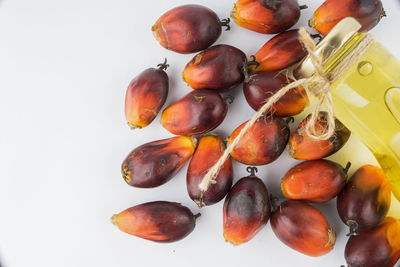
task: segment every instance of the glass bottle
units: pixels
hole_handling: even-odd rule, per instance
[[[384,171],[389,182],[394,196],[392,199],[390,215],[400,219],[400,89],[400,62],[395,58],[378,42],[374,42],[348,70],[335,82],[331,86],[331,91],[334,103],[335,116],[370,149]],[[316,52],[323,58],[325,75],[329,75],[342,60],[347,56],[349,51],[356,48],[359,43],[366,37],[366,33],[358,32],[361,26],[354,18],[346,18],[336,25],[331,31],[317,46]],[[315,74],[315,70],[311,62],[310,58],[306,58],[294,72],[296,78],[310,77]]]

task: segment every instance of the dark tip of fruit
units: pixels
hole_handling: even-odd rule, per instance
[[[194,219],[197,220],[201,215],[202,214],[198,213],[194,215]]]
[[[286,119],[286,123],[289,124],[293,123],[295,120],[293,117],[289,117]]]
[[[157,65],[157,67],[161,70],[165,70],[163,71],[167,70],[167,68],[171,65],[167,64],[167,58],[165,58],[164,62]]]
[[[347,223],[347,224],[349,227],[349,233],[345,236],[355,236],[359,234],[358,229],[358,223],[356,221],[352,220],[348,220]]]
[[[229,24],[230,22],[230,18],[225,18],[227,19],[223,19],[219,21],[219,22],[221,26],[222,27],[226,27],[225,31],[229,31],[231,28]]]
[[[228,104],[232,104],[234,102],[235,98],[235,97],[231,95],[227,95],[223,97],[224,101]]]
[[[250,174],[249,176],[255,176],[253,177],[257,176],[255,175],[258,171],[259,170],[255,167],[250,167],[250,166],[246,168],[247,172],[251,173]]]

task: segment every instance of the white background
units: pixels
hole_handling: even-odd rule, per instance
[[[34,0],[0,0],[0,261],[6,267],[137,266],[191,267],[208,266],[339,266],[345,263],[343,256],[346,229],[338,219],[334,201],[320,206],[339,236],[335,249],[328,255],[318,258],[307,257],[288,248],[275,237],[269,224],[249,243],[236,247],[225,243],[222,234],[222,203],[201,210],[202,215],[193,233],[179,243],[159,244],[133,237],[121,232],[110,223],[110,216],[136,204],[156,200],[166,200],[180,202],[197,212],[197,208],[187,195],[185,181],[186,166],[168,183],[158,188],[146,190],[130,187],[121,178],[120,165],[125,156],[135,147],[144,143],[173,136],[160,126],[159,117],[148,128],[131,132],[124,121],[123,107],[125,90],[131,79],[146,68],[155,66],[167,57],[171,66],[167,71],[170,77],[170,91],[167,106],[191,90],[181,79],[182,67],[194,56],[177,54],[166,50],[157,43],[149,29],[162,13],[175,6],[190,3],[204,4],[214,10],[222,18],[227,17],[233,5],[233,0],[214,0],[190,1],[186,0],[150,1],[116,0]],[[399,30],[400,24],[400,2],[393,0],[383,0],[388,16],[371,32],[400,60]],[[236,46],[249,55],[256,52],[271,36],[259,34],[243,29],[232,23],[232,31],[223,33],[218,42]],[[236,96],[225,121],[216,131],[225,137],[238,125],[251,117],[253,111],[247,106],[240,87],[231,92]],[[279,182],[284,173],[296,163],[285,154],[277,162],[260,168],[258,174],[266,183],[271,193],[280,195]],[[353,161],[352,172],[363,163],[374,162],[371,155],[353,136],[351,140],[334,158],[343,164],[349,159]],[[306,4],[311,7],[303,12],[297,27],[303,25],[322,1],[301,0],[300,4]],[[245,166],[235,163],[235,181],[246,175]]]

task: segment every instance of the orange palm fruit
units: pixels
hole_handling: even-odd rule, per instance
[[[286,147],[290,133],[290,130],[287,123],[284,119],[278,117],[274,118],[268,117],[261,117],[256,122],[242,137],[231,153],[231,155],[235,160],[247,165],[264,165],[272,162],[280,156]],[[228,138],[228,143],[231,143],[239,134],[247,122],[245,122],[233,131],[233,132]]]
[[[307,6],[299,6],[297,0],[238,0],[235,4],[233,9],[231,12],[231,16],[237,25],[256,32],[267,34],[279,33],[288,29],[294,25],[299,19],[301,9],[307,8]]]
[[[267,71],[260,71],[252,74],[246,80],[243,85],[243,90],[247,101],[252,108],[257,111],[266,103],[268,99],[286,85],[292,81],[285,75],[277,72]],[[307,94],[303,87],[300,86],[292,89],[282,97],[271,107],[272,113],[276,116],[293,116],[301,113],[308,104],[309,103]]]
[[[175,176],[185,163],[193,154],[195,150],[197,141],[193,138],[185,136],[179,136],[171,138],[147,143],[136,148],[129,154],[123,162],[121,167],[123,179],[131,186],[143,188],[150,188],[159,186],[165,183]]]
[[[227,113],[227,105],[223,98],[215,91],[201,89],[199,90],[195,90],[189,93],[179,100],[165,109],[162,113],[161,122],[162,126],[170,132],[177,135],[197,135],[206,133],[214,129],[223,122]]]
[[[381,0],[327,0],[316,10],[313,16],[309,21],[310,27],[314,28],[323,35],[326,35],[338,22],[347,17],[354,17],[362,26],[361,31],[368,31],[377,25],[382,17],[386,15]]]
[[[201,214],[195,215],[187,208],[178,203],[163,201],[156,201],[142,204],[132,207],[112,216],[111,221],[115,225],[122,231],[129,234],[152,241],[165,243],[177,241],[184,238],[194,230],[196,219]]]
[[[386,217],[379,225],[372,229],[355,236],[351,236],[348,241],[345,248],[345,258],[348,266],[355,267],[391,267],[395,266],[400,257],[400,221],[390,217]]]
[[[223,208],[223,234],[226,241],[234,245],[239,245],[249,241],[267,224],[270,216],[271,209],[268,191],[262,180],[255,176],[256,168],[249,167],[250,176],[240,179],[232,188],[225,200]]]
[[[169,87],[168,76],[165,71],[168,67],[166,59],[163,64],[159,64],[159,69],[151,68],[147,69],[133,79],[127,88],[125,99],[125,115],[128,125],[133,129],[146,127],[153,121],[161,109],[167,99]]]
[[[304,202],[296,200],[287,200],[280,205],[272,214],[271,219],[271,227],[276,236],[287,246],[303,254],[314,257],[322,256],[330,252],[334,247],[336,240],[336,236],[335,232],[329,224],[323,214],[316,208]]]
[[[275,36],[263,45],[254,55],[259,65],[256,69],[255,65],[248,68],[252,71],[276,71],[285,69],[293,65],[303,59],[307,54],[306,50],[303,47],[299,39],[299,34],[297,29],[283,32]]]
[[[229,19],[220,21],[216,13],[207,7],[199,5],[183,5],[170,10],[161,16],[152,27],[152,32],[159,43],[165,48],[183,54],[198,52],[207,48],[213,44],[218,39],[221,34],[222,26],[227,26],[226,30],[230,30],[229,23]]]
[[[295,166],[286,173],[281,183],[281,188],[283,193],[287,198],[291,199],[304,200],[312,202],[325,202],[332,199],[338,195],[346,184],[347,180],[347,174],[350,164],[347,165],[345,170],[341,165],[328,160],[320,159],[321,160],[305,161]]]
[[[319,159],[330,156],[335,153],[339,150],[345,145],[349,138],[351,133],[339,120],[335,119],[335,132],[333,136],[327,140],[316,140],[310,137],[307,133],[305,128],[311,116],[312,115],[308,115],[299,125],[295,132],[291,136],[289,140],[289,152],[291,156],[295,159],[302,160],[314,160]],[[317,122],[314,126],[317,132],[323,133],[327,126],[327,112],[320,112]]]
[[[233,177],[233,170],[231,158],[229,157],[222,166],[215,179],[216,183],[210,185],[209,189],[204,192],[200,192],[199,185],[208,171],[218,160],[222,155],[225,150],[225,144],[222,138],[216,135],[208,135],[206,136],[202,136],[199,140],[198,146],[190,162],[187,173],[187,190],[191,199],[201,208],[201,207],[214,204],[222,200],[229,191],[232,185]]]
[[[183,72],[183,79],[188,85],[194,89],[208,89],[220,91],[223,91],[231,89],[242,83],[247,72],[247,62],[246,55],[241,50],[229,45],[216,45],[205,50],[196,55],[186,66]]]
[[[356,235],[360,231],[364,231],[372,228],[379,224],[386,216],[390,207],[391,201],[391,190],[388,182],[382,169],[371,165],[365,165],[358,169],[350,179],[348,183],[340,194],[337,199],[337,207],[339,215],[343,222],[350,227],[350,235]]]

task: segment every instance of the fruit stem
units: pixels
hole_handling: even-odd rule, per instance
[[[300,5],[299,8],[301,10],[306,9],[309,7],[306,5]]]
[[[294,118],[290,116],[291,117],[286,118],[286,123],[289,124],[293,123],[295,120]]]
[[[235,97],[231,95],[227,95],[223,97],[223,99],[226,103],[230,105],[231,104],[234,102],[235,98]]]
[[[194,219],[197,220],[201,215],[202,214],[198,213],[194,215]]]
[[[348,220],[346,224],[349,226],[349,233],[345,236],[355,236],[359,234],[358,229],[358,223],[356,221],[352,220]]]
[[[230,22],[230,18],[226,18],[226,19],[219,20],[219,22],[221,26],[222,27],[226,27],[225,31],[229,31],[231,28],[229,24]]]
[[[195,201],[195,202],[197,205],[199,209],[200,209],[205,206],[205,204],[203,200],[203,191],[200,191],[200,199]]]
[[[344,171],[347,175],[348,173],[348,172],[352,164],[350,163],[352,162],[348,162],[345,168],[344,167]]]
[[[318,39],[318,43],[319,42],[323,39],[322,35],[321,35],[317,33],[318,34],[311,34],[310,36],[314,39]]]
[[[116,226],[117,226],[117,214],[114,214],[110,219],[112,224]]]
[[[129,126],[131,130],[139,129],[143,128],[141,126],[133,125],[128,123],[128,127]]]
[[[255,68],[259,68],[257,67],[261,64],[260,63],[256,61],[256,58],[253,54],[252,56],[251,54],[250,59],[247,63],[248,68],[250,66],[255,66]]]
[[[383,11],[381,12],[379,20],[383,18],[383,17],[387,17],[386,11],[385,10],[381,10]]]
[[[167,64],[167,58],[165,58],[164,62],[157,65],[157,67],[161,70],[165,70],[163,71],[167,70],[167,68],[171,65]]]
[[[255,167],[250,167],[250,166],[246,168],[247,172],[251,173],[250,174],[249,176],[256,177],[256,175],[255,175],[258,171],[259,170]]]

